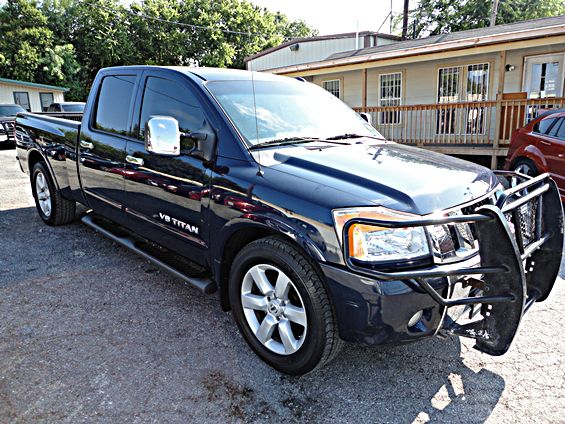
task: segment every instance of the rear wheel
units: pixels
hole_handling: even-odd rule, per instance
[[[44,162],[39,162],[34,165],[32,172],[31,181],[32,191],[38,212],[42,220],[47,224],[53,226],[68,224],[74,219],[76,207],[76,203],[61,196],[60,190],[58,190]]]
[[[520,158],[522,159],[517,160],[512,167],[512,171],[531,177],[534,177],[538,175],[538,171],[534,162],[529,159],[525,158]],[[515,186],[524,180],[521,180],[515,177],[511,177],[510,182],[510,186]]]
[[[260,358],[276,369],[284,373],[297,375],[304,374],[330,361],[337,353],[341,345],[332,308],[321,278],[314,266],[298,249],[284,239],[276,237],[268,237],[251,243],[242,249],[233,262],[230,275],[230,299],[234,316],[242,334],[250,346]]]

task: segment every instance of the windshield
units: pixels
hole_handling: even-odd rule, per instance
[[[287,82],[282,77],[280,81],[255,81],[253,86],[253,81],[212,81],[207,84],[208,88],[229,116],[250,147],[261,143],[292,138],[316,138],[323,139],[348,134],[372,137],[382,137],[376,130],[351,109],[333,95],[316,85],[288,78]]]
[[[21,106],[14,105],[4,106],[0,105],[0,117],[14,117],[18,114],[16,113],[25,112],[25,108],[24,110]]]
[[[84,108],[84,104],[63,104],[62,107],[63,111],[66,112],[83,112]]]

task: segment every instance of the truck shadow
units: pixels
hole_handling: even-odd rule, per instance
[[[430,420],[434,422],[485,422],[497,404],[505,387],[505,380],[496,373],[480,367],[471,368],[465,364],[460,339],[445,340],[433,339],[414,345],[399,347],[386,347],[369,348],[361,346],[347,346],[340,357],[318,376],[306,376],[303,383],[323,384],[328,392],[335,393],[345,392],[346,396],[339,396],[335,400],[355,410],[357,416],[370,417],[369,421],[390,422],[412,422],[416,420],[423,422]],[[334,404],[333,400],[329,399],[329,405]]]
[[[206,296],[159,271],[154,267],[77,222],[68,226],[55,228],[44,226],[32,207],[0,211],[0,333],[7,336],[0,339],[0,369],[4,369],[4,389],[0,388],[0,411],[6,393],[19,393],[19,398],[10,395],[11,417],[31,421],[46,414],[66,418],[71,411],[78,410],[76,419],[120,417],[123,421],[163,421],[172,416],[187,421],[218,422],[424,422],[428,420],[446,422],[484,422],[496,406],[505,387],[505,381],[501,376],[482,367],[480,359],[457,339],[442,340],[434,339],[407,346],[368,348],[348,344],[338,357],[326,367],[302,378],[280,375],[264,364],[251,352],[238,332],[231,315],[221,313],[217,296]]]

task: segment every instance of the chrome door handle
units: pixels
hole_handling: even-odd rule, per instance
[[[80,145],[82,148],[91,150],[94,149],[94,144],[91,142],[89,142],[82,140],[80,141]]]
[[[126,162],[139,166],[143,166],[144,162],[145,161],[141,158],[139,158],[129,155],[127,155],[125,159],[126,159]]]
[[[543,140],[540,139],[540,143],[544,145],[548,145],[547,146],[551,145],[551,143],[547,141]]]

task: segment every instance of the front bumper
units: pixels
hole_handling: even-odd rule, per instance
[[[409,342],[436,334],[444,336],[457,335],[476,339],[475,348],[491,355],[502,355],[508,350],[517,332],[522,316],[533,303],[545,300],[551,291],[558,274],[563,246],[563,210],[557,187],[547,173],[505,190],[498,198],[496,204],[477,207],[473,214],[431,218],[425,217],[408,222],[352,220],[346,226],[359,222],[382,226],[422,226],[450,224],[465,222],[474,225],[480,253],[467,261],[414,270],[395,272],[381,272],[357,268],[353,271],[324,264],[321,265],[333,299],[341,337],[346,340],[373,344]],[[526,179],[521,175],[501,171],[500,178]],[[411,318],[421,310],[423,315],[416,325],[407,325]],[[458,319],[452,312],[459,308]]]

